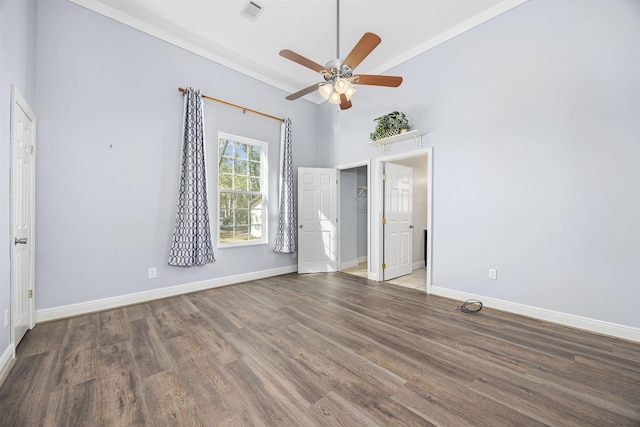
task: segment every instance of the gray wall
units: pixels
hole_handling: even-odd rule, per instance
[[[176,89],[190,85],[211,96],[292,120],[294,167],[316,163],[316,105],[304,100],[294,103],[285,100],[286,93],[64,0],[47,0],[38,2],[38,94],[39,146],[37,175],[38,231],[37,266],[37,309],[50,308],[177,285],[294,265],[298,261],[290,255],[273,253],[272,248],[277,216],[277,169],[279,154],[280,124],[276,121],[205,100],[205,129],[208,142],[209,172],[214,177],[217,133],[223,131],[269,142],[269,245],[215,250],[216,263],[194,268],[169,267],[167,261],[175,215],[179,174],[181,121],[184,97]],[[147,279],[148,267],[157,267],[158,279]]]
[[[357,263],[357,245],[358,239],[357,216],[357,203],[356,199],[357,191],[357,169],[340,170],[340,211],[339,215],[340,227],[340,260],[342,264],[351,263]]]
[[[36,29],[36,0],[1,0],[0,5],[0,190],[0,351],[0,356],[10,344],[10,328],[2,328],[3,312],[10,307],[10,234],[10,211],[9,207],[10,187],[10,111],[11,85],[15,85],[31,107],[35,109],[36,93],[35,77],[36,61],[35,51]]]
[[[38,114],[37,224],[37,309],[41,309],[293,264],[292,257],[272,253],[271,246],[216,250],[217,263],[197,269],[168,268],[166,261],[175,211],[182,98],[176,87],[191,84],[206,94],[293,119],[294,166],[331,166],[381,156],[367,141],[375,117],[396,109],[408,113],[414,127],[429,132],[423,141],[434,150],[433,285],[640,328],[635,303],[640,297],[640,78],[640,2],[627,0],[533,0],[387,72],[406,78],[400,89],[361,88],[353,99],[354,108],[338,113],[329,103],[318,107],[306,101],[286,102],[285,93],[62,0],[1,0],[0,11],[0,242],[0,311],[9,307],[9,86],[14,82]],[[277,164],[278,123],[206,102],[207,131],[210,143],[218,130],[268,140],[271,164]],[[270,180],[270,235],[274,232],[276,181]],[[415,151],[413,140],[390,145],[389,154]],[[0,352],[9,345],[9,329],[0,329]],[[158,266],[158,279],[145,278],[149,266]],[[486,279],[487,268],[498,268],[498,281]],[[371,186],[367,195],[375,201],[376,188]]]
[[[340,171],[340,228],[341,232],[340,237],[341,263],[357,263],[359,257],[367,256],[367,191],[360,192],[358,187],[366,186],[367,182],[366,166],[362,166]]]
[[[374,118],[394,110],[405,111],[414,127],[427,132],[423,144],[433,147],[433,285],[638,328],[640,321],[635,305],[640,298],[640,48],[640,2],[623,0],[532,0],[387,72],[406,79],[399,89],[362,87],[354,97],[352,109],[338,113],[329,105],[321,105],[321,122],[332,116],[337,124],[325,139],[335,144],[330,164],[343,164],[381,156],[377,149],[367,145]],[[389,145],[389,155],[417,149],[412,140]],[[487,280],[488,268],[497,268],[498,281]],[[369,197],[376,197],[376,188],[371,189]]]

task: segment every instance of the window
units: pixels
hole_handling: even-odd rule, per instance
[[[266,219],[267,193],[267,143],[229,134],[219,133],[218,144],[218,205],[219,209],[218,224],[218,247],[233,246],[267,243]]]

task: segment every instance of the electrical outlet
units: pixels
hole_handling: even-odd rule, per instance
[[[489,269],[489,279],[496,280],[497,280],[497,270],[495,269]]]
[[[157,278],[157,268],[155,267],[150,267],[148,270],[148,278],[151,279]]]
[[[4,312],[4,328],[6,328],[9,326],[10,320],[10,314],[9,309],[5,309]]]

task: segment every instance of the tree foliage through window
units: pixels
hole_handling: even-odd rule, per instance
[[[266,143],[225,134],[220,134],[218,144],[218,182],[219,204],[219,227],[218,240],[221,245],[229,244],[258,243],[266,242],[266,232],[264,223],[266,202],[266,175],[264,171],[266,155]]]

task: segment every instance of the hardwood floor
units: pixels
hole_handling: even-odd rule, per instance
[[[396,285],[424,291],[426,287],[426,268],[422,267],[414,270],[410,274],[404,275],[384,282]],[[365,262],[358,265],[341,271],[345,273],[361,277],[368,278],[368,263]]]
[[[291,274],[38,325],[28,333],[17,349],[17,361],[0,390],[0,426],[184,426],[188,425],[219,426],[373,426],[377,425],[500,426],[640,426],[640,345],[484,308],[479,314],[465,314],[455,310],[458,302],[342,273],[302,275]]]

